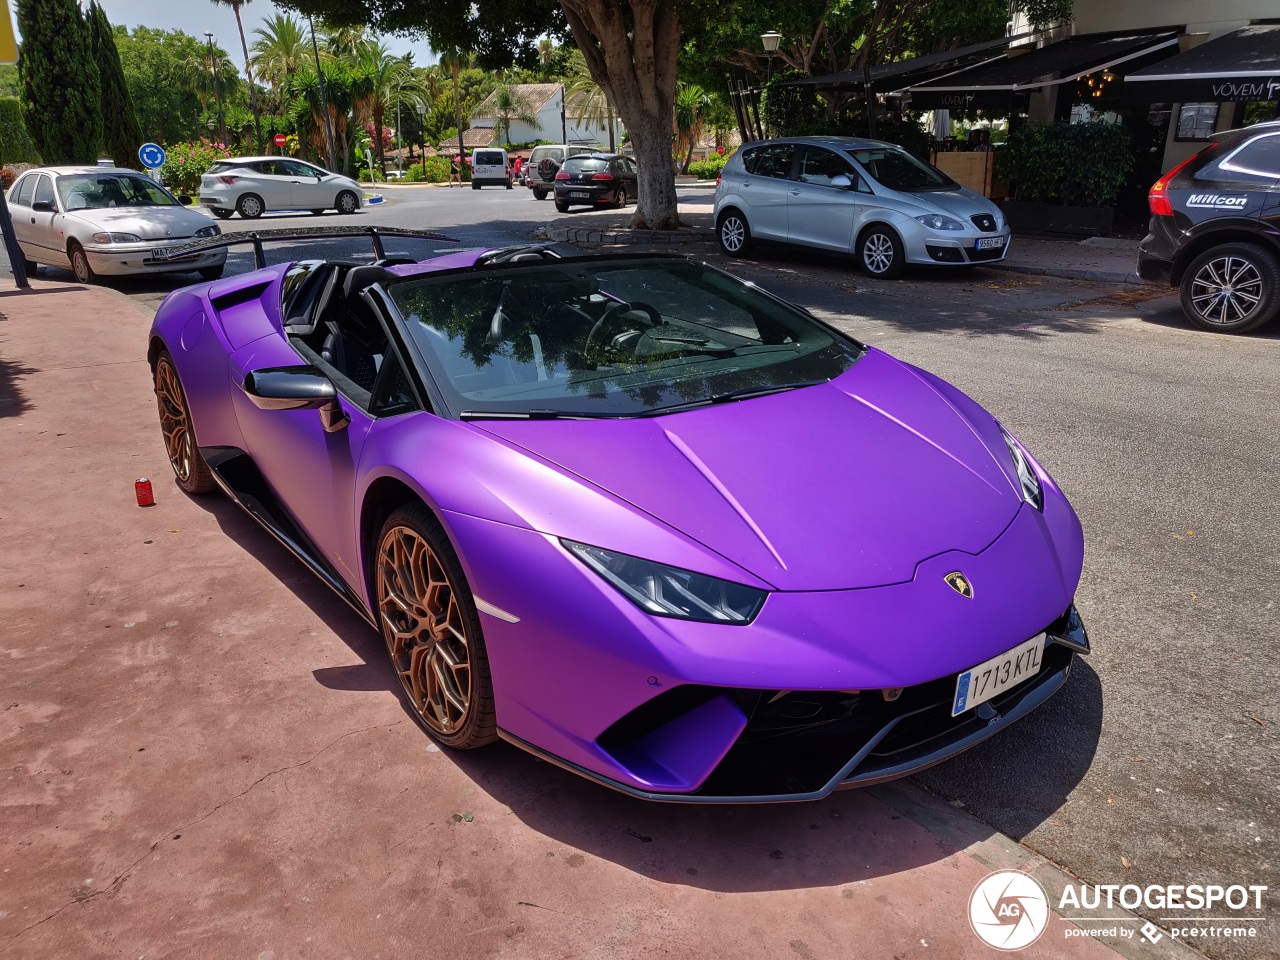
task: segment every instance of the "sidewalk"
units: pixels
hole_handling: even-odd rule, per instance
[[[501,744],[466,755],[441,751],[415,726],[401,703],[381,639],[223,497],[188,498],[174,486],[162,447],[146,356],[148,318],[112,290],[36,279],[25,294],[0,281],[0,443],[6,454],[0,489],[5,575],[0,580],[0,620],[4,621],[0,765],[9,772],[0,817],[0,939],[5,957],[396,957],[419,951],[426,916],[436,952],[457,957],[641,957],[844,960],[985,960],[996,955],[968,927],[969,895],[991,870],[1010,868],[1033,872],[1055,903],[1068,876],[1032,852],[908,782],[836,795],[821,803],[739,808],[647,804],[615,794]],[[1135,939],[1139,921],[1112,922],[1130,934],[1109,941],[1073,936],[1073,923],[1052,914],[1040,939],[1020,954],[1030,960],[1197,957],[1166,935],[1155,947]],[[132,481],[143,475],[153,480],[156,506],[136,507]]]
[[[1090,238],[1082,241],[1014,236],[1007,260],[989,265],[993,268],[1027,274],[1111,283],[1134,284],[1145,283],[1136,274],[1138,241],[1109,238]],[[630,229],[631,211],[592,211],[562,215],[547,226],[546,239],[583,245],[715,244],[711,195],[681,192],[679,210],[682,226],[679,231],[643,231]]]

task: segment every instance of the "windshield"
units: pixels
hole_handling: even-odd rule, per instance
[[[405,280],[388,288],[454,416],[622,417],[639,416],[828,381],[848,370],[861,354],[862,346],[822,327],[801,312],[720,271],[686,260],[626,258],[540,264]]]
[[[96,209],[120,207],[158,206],[178,206],[178,201],[162,187],[149,178],[119,174],[85,174],[59,177],[57,183],[58,192],[64,209],[68,211],[83,209]]]
[[[875,181],[890,189],[906,192],[928,190],[955,189],[958,184],[933,167],[919,160],[906,151],[896,148],[885,147],[851,150],[851,154]]]

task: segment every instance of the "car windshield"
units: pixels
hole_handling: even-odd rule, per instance
[[[958,186],[954,181],[933,167],[917,159],[905,150],[889,147],[851,150],[851,154],[875,181],[890,189],[904,192],[953,189]]]
[[[605,171],[608,167],[608,161],[603,159],[577,157],[566,160],[563,169],[570,174]]]
[[[831,380],[850,368],[863,351],[859,344],[821,326],[802,312],[721,271],[683,259],[624,257],[551,262],[407,279],[388,288],[452,414],[463,418],[508,417],[628,417],[655,414],[800,387]]]
[[[170,206],[178,205],[178,201],[162,187],[149,178],[119,174],[86,174],[59,177],[57,181],[58,193],[65,210],[96,209],[117,207]]]

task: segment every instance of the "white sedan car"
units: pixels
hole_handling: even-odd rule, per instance
[[[362,206],[362,189],[356,181],[292,158],[263,156],[232,158],[215,163],[202,177],[200,188],[200,203],[222,220],[237,212],[245,219],[256,219],[266,212],[310,210],[315,215],[333,208],[343,214],[353,213]]]
[[[97,275],[139,274],[196,271],[204,281],[221,277],[227,253],[224,249],[206,251],[176,260],[155,260],[171,247],[220,234],[220,228],[204,213],[187,207],[190,197],[176,197],[150,178],[133,170],[97,167],[48,167],[29,170],[16,180],[7,194],[12,223],[29,274],[41,264],[71,269],[78,283],[91,283]]]

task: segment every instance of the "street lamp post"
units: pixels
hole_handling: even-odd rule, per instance
[[[401,179],[403,179],[403,129],[401,125],[401,101],[403,81],[397,86],[396,119],[397,159],[397,169]]]
[[[420,135],[420,161],[422,169],[424,183],[426,179],[425,162],[425,116],[427,112],[427,106],[420,102],[415,105],[415,109],[419,117]]]
[[[782,36],[777,30],[770,30],[760,36],[764,51],[768,57],[767,78],[766,86],[771,80],[771,73],[772,61],[778,50]]]
[[[218,110],[219,125],[221,126],[223,147],[226,148],[228,140],[220,88],[220,82],[218,74],[218,66],[213,45],[213,32],[205,32],[209,51],[211,69],[213,74]]]

